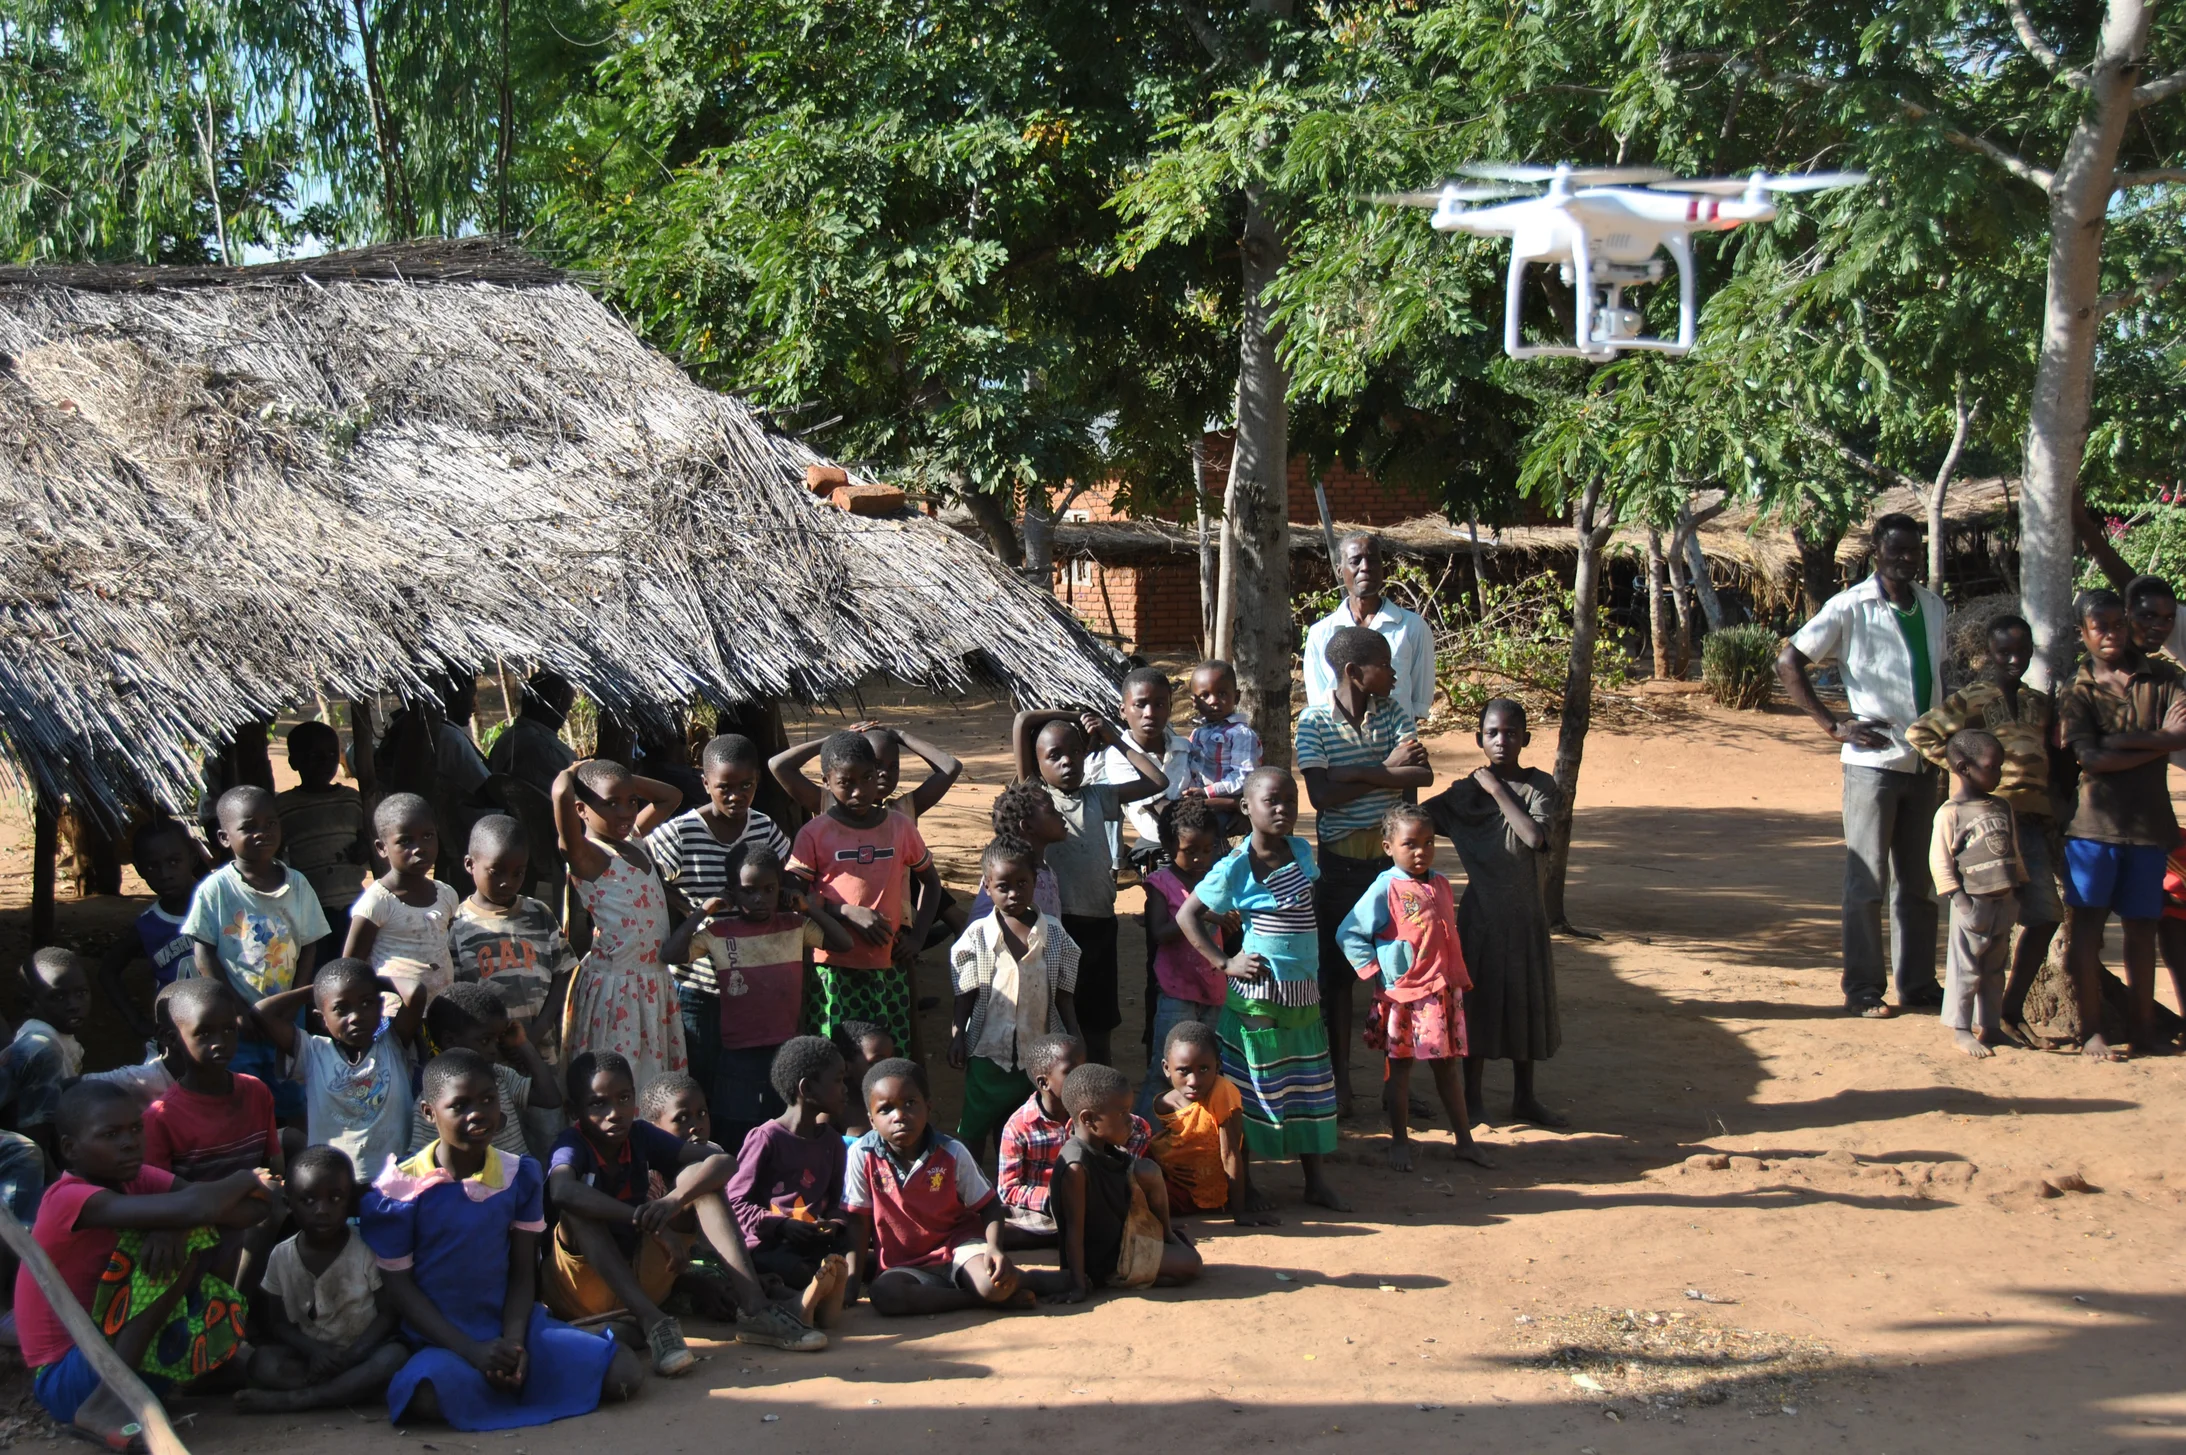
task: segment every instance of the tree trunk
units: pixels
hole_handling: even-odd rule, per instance
[[[1469,553],[1472,570],[1474,603],[1477,617],[1484,620],[1487,613],[1484,578],[1483,553],[1479,538],[1479,529],[1477,512],[1468,515],[1468,531]]]
[[[1712,580],[1712,572],[1706,557],[1698,542],[1698,523],[1688,505],[1681,508],[1678,531],[1691,583],[1709,631],[1720,631],[1725,625],[1724,612]]]
[[[407,239],[416,233],[416,220],[403,163],[399,122],[390,109],[381,77],[376,38],[368,19],[365,0],[352,0],[366,79],[376,147],[382,172],[383,204],[388,229],[398,238]]]
[[[986,537],[993,552],[1006,566],[1022,571],[1026,563],[1025,548],[1019,537],[1017,527],[1005,502],[996,496],[983,492],[967,492],[962,497],[967,509]],[[1052,582],[1044,583],[1051,590]]]
[[[2141,0],[2109,0],[2089,76],[2089,97],[2050,184],[2050,248],[2044,313],[2025,449],[2026,476],[2021,501],[2021,608],[2034,629],[2036,685],[2054,691],[2070,677],[2077,641],[2071,617],[2074,552],[2073,511],[2088,432],[2093,350],[2103,317],[2100,294],[2101,250],[2117,155],[2133,111],[2132,95],[2153,9]]]
[[[1603,553],[1613,528],[1613,512],[1598,519],[1601,485],[1591,481],[1572,511],[1579,552],[1575,571],[1573,643],[1563,696],[1553,777],[1558,789],[1558,801],[1552,825],[1543,888],[1545,909],[1552,926],[1568,930],[1566,887],[1576,794],[1586,737],[1590,724],[1593,667],[1597,641]]]
[[[1794,538],[1799,549],[1804,613],[1807,618],[1813,617],[1838,590],[1839,576],[1835,553],[1842,536],[1842,527],[1815,522],[1795,527]]]
[[[1021,528],[1024,552],[1023,572],[1043,588],[1052,592],[1054,583],[1053,546],[1055,527],[1083,489],[1073,484],[1060,502],[1052,502],[1046,487],[1028,486]]]
[[[1672,680],[1672,646],[1664,583],[1665,556],[1660,531],[1650,527],[1647,533],[1646,560],[1649,627],[1654,676],[1659,681]]]
[[[499,27],[500,67],[498,100],[500,112],[496,154],[497,232],[505,238],[510,232],[509,178],[514,146],[514,124],[511,76],[510,37],[510,0],[499,0]]]
[[[1203,656],[1213,655],[1215,636],[1214,622],[1216,601],[1217,573],[1209,531],[1204,473],[1204,440],[1195,439],[1191,448],[1194,502],[1197,516],[1197,553],[1201,623],[1202,629],[1200,641]]]
[[[1954,394],[1954,429],[1944,458],[1931,485],[1922,493],[1926,508],[1928,541],[1928,588],[1941,595],[1945,583],[1946,511],[1947,491],[1960,461],[1969,430],[1982,406],[1978,400],[1969,405],[1965,397],[1963,375],[1957,379]]]
[[[1237,436],[1230,476],[1230,542],[1235,552],[1233,650],[1243,709],[1261,737],[1264,762],[1287,767],[1291,759],[1291,677],[1294,635],[1290,607],[1291,572],[1288,491],[1287,393],[1290,375],[1278,355],[1282,329],[1273,319],[1267,294],[1288,258],[1288,246],[1262,187],[1255,185],[1245,191],[1245,219],[1241,237],[1242,314],[1236,407]]]
[[[1665,553],[1671,605],[1674,609],[1674,637],[1672,659],[1673,674],[1676,680],[1685,680],[1690,666],[1692,637],[1691,622],[1693,611],[1689,578],[1681,535],[1674,532]]]

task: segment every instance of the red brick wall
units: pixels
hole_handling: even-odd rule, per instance
[[[1391,525],[1439,512],[1439,500],[1417,487],[1386,485],[1360,470],[1339,462],[1324,469],[1322,480],[1333,520],[1379,526]],[[1288,471],[1290,516],[1294,522],[1318,529],[1318,517],[1307,461],[1301,456],[1292,458]],[[1226,483],[1234,440],[1228,433],[1210,433],[1204,440],[1205,487],[1211,501],[1218,502]],[[1114,509],[1112,486],[1087,487],[1070,502],[1069,511],[1091,522],[1124,518]],[[1051,493],[1051,499],[1059,504],[1069,489],[1060,486]],[[1189,515],[1189,506],[1172,514]]]
[[[1128,651],[1196,650],[1200,634],[1199,586],[1196,564],[1188,560],[1137,566],[1105,566],[1091,562],[1058,562],[1055,575],[1055,593],[1094,631]]]

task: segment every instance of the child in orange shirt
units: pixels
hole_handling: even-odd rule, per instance
[[[1184,1020],[1171,1027],[1164,1044],[1162,1068],[1171,1088],[1152,1103],[1158,1129],[1148,1154],[1162,1169],[1170,1206],[1173,1213],[1225,1211],[1241,1226],[1268,1226],[1281,1221],[1252,1190],[1242,1117],[1242,1094],[1220,1071],[1219,1045],[1213,1028],[1202,1021]]]

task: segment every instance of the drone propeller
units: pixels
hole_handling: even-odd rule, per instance
[[[1474,163],[1456,169],[1463,175],[1495,181],[1526,183],[1549,182],[1562,173],[1575,185],[1625,185],[1657,182],[1673,175],[1658,168],[1640,167],[1560,167],[1536,164]]]
[[[1669,192],[1727,196],[1742,195],[1757,183],[1764,190],[1774,192],[1808,192],[1862,185],[1870,180],[1867,173],[1847,171],[1811,173],[1771,177],[1765,174],[1756,174],[1750,177],[1655,181],[1649,184],[1652,189]]]
[[[1382,205],[1433,208],[1439,207],[1446,197],[1462,202],[1489,200],[1535,194],[1536,188],[1503,184],[1477,185],[1452,185],[1441,189],[1369,194],[1367,200]]]

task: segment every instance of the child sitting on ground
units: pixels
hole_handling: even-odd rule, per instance
[[[541,901],[521,893],[531,871],[528,831],[517,818],[499,814],[483,817],[473,826],[464,863],[476,888],[458,907],[449,931],[449,949],[456,983],[474,982],[491,987],[511,1018],[534,1044],[558,1037],[560,1005],[577,962],[552,911]]]
[[[1144,923],[1154,983],[1153,1013],[1149,1021],[1149,1068],[1136,1110],[1147,1116],[1157,1094],[1166,1087],[1166,1079],[1157,1074],[1170,1031],[1185,1020],[1214,1024],[1226,993],[1226,979],[1220,966],[1204,959],[1184,937],[1175,919],[1176,912],[1227,848],[1217,811],[1204,796],[1182,799],[1164,819],[1160,830],[1169,862],[1144,879]],[[1225,936],[1235,933],[1239,921],[1233,913],[1222,920]]]
[[[264,1315],[274,1341],[255,1345],[248,1371],[253,1387],[236,1393],[235,1408],[244,1413],[288,1412],[376,1401],[409,1359],[409,1349],[394,1337],[400,1320],[392,1304],[381,1296],[382,1279],[370,1248],[350,1228],[360,1191],[350,1158],[330,1146],[310,1146],[295,1157],[285,1189],[287,1207],[300,1230],[271,1251],[264,1281]]]
[[[211,1182],[238,1172],[265,1169],[279,1179],[286,1170],[272,1093],[258,1077],[232,1070],[245,1017],[244,1004],[218,979],[182,981],[168,997],[168,1016],[174,1031],[167,1058],[176,1082],[143,1113],[143,1156],[147,1165],[193,1183]]]
[[[820,755],[823,780],[833,803],[798,832],[789,868],[853,934],[850,949],[817,951],[814,975],[819,998],[808,1019],[822,1035],[849,1018],[885,1026],[899,1046],[911,1044],[913,999],[909,965],[924,943],[938,907],[939,876],[925,842],[909,817],[883,807],[878,756],[864,734],[839,731],[826,739]],[[905,927],[912,880],[920,885],[915,907]]]
[[[468,1431],[520,1428],[593,1411],[603,1399],[627,1400],[645,1380],[645,1363],[607,1336],[586,1333],[552,1318],[534,1299],[538,1235],[545,1230],[542,1171],[533,1158],[510,1159],[491,1144],[502,1115],[493,1069],[473,1052],[451,1051],[424,1067],[421,1096],[434,1126],[435,1140],[408,1160],[386,1169],[363,1196],[359,1231],[376,1256],[386,1294],[401,1315],[403,1337],[415,1350],[386,1393],[390,1421],[439,1420]]]
[[[301,873],[279,862],[283,834],[271,793],[245,785],[223,793],[216,803],[219,842],[234,857],[197,883],[183,929],[194,942],[195,974],[223,984],[250,1005],[311,980],[318,945],[330,932],[316,892]],[[254,1030],[235,1051],[235,1068],[264,1080],[273,1091],[278,1116],[300,1120],[304,1114],[301,1086],[280,1076],[278,1054],[269,1040]]]
[[[56,945],[35,950],[23,966],[21,979],[30,1012],[0,1054],[0,1107],[5,1109],[5,1125],[36,1143],[49,1157],[58,1153],[53,1124],[63,1090],[81,1074],[84,1053],[78,1036],[89,1011],[89,978],[84,960],[75,952]]]
[[[930,1126],[930,1096],[924,1068],[914,1061],[896,1058],[878,1062],[868,1070],[862,1089],[873,1128],[849,1149],[843,1202],[854,1220],[854,1264],[876,1312],[885,1316],[948,1312],[992,1306],[1031,1307],[1036,1294],[1002,1250],[1003,1215],[1000,1203],[967,1147]]]
[[[1262,763],[1260,738],[1237,707],[1238,689],[1234,667],[1228,662],[1212,658],[1194,667],[1189,686],[1194,712],[1189,740],[1188,775],[1184,793],[1207,802],[1225,831],[1242,820],[1239,807],[1244,779]]]
[[[963,1105],[956,1136],[978,1155],[984,1154],[988,1138],[1033,1090],[1026,1072],[1033,1046],[1047,1034],[1078,1034],[1073,999],[1079,964],[1079,949],[1057,919],[1040,912],[1033,902],[1033,852],[1021,842],[999,838],[990,842],[982,854],[983,886],[995,908],[971,923],[951,951],[954,998],[949,1064],[964,1071]]]
[[[841,1201],[847,1154],[832,1124],[840,1120],[846,1095],[843,1057],[830,1041],[805,1035],[785,1042],[776,1055],[772,1077],[787,1109],[778,1117],[753,1129],[741,1144],[736,1171],[725,1193],[748,1246],[755,1271],[801,1293],[805,1319],[818,1328],[832,1327],[844,1304],[853,1240]]]
[[[562,1128],[563,1095],[556,1074],[500,1002],[497,993],[486,984],[457,983],[425,1010],[425,1028],[436,1053],[459,1048],[474,1052],[493,1065],[504,1112],[504,1124],[493,1143],[511,1156],[534,1155],[532,1148],[550,1149]],[[431,1125],[420,1112],[413,1112],[410,1150],[422,1147],[432,1136]]]
[[[829,1118],[842,1133],[845,1146],[855,1143],[871,1127],[860,1086],[871,1065],[899,1056],[897,1043],[886,1028],[868,1021],[848,1020],[837,1024],[828,1039],[844,1057],[846,1093],[840,1118],[829,1113]]]
[[[376,853],[390,865],[388,871],[366,887],[353,906],[344,957],[369,960],[375,972],[391,980],[405,1000],[410,984],[422,981],[427,987],[427,1002],[444,992],[455,978],[449,936],[462,900],[453,886],[432,876],[440,851],[438,826],[430,803],[415,793],[393,793],[381,800],[373,815]]]
[[[140,956],[151,963],[154,995],[182,975],[193,973],[194,941],[184,932],[183,925],[195,887],[206,871],[200,848],[186,828],[171,818],[154,818],[138,828],[132,839],[131,864],[155,897],[135,921],[130,932],[118,937],[99,968],[96,984],[106,999],[141,1040],[155,1041],[159,1029],[146,1014],[145,1003],[131,997],[123,987],[123,972]]]
[[[426,986],[414,980],[397,1016],[384,1016],[381,983],[365,960],[342,957],[321,968],[313,982],[269,999],[256,1008],[259,1030],[293,1061],[304,1092],[307,1141],[314,1146],[331,1146],[349,1158],[352,1167],[382,1170],[402,1157],[410,1144],[412,1058],[407,1048],[416,1038]],[[295,1012],[308,1002],[315,1005],[326,1033],[308,1033],[297,1028]]]
[[[1076,1303],[1098,1287],[1174,1286],[1195,1279],[1203,1267],[1199,1254],[1172,1226],[1162,1173],[1154,1163],[1126,1149],[1138,1120],[1130,1111],[1131,1092],[1127,1079],[1112,1067],[1088,1063],[1071,1072],[1064,1083],[1064,1098],[1071,1115],[1072,1135],[1061,1149],[1053,1177],[1051,1205],[1058,1227],[1065,1288],[1056,1295],[1057,1302]]]
[[[1050,1207],[1051,1180],[1057,1156],[1070,1133],[1070,1119],[1061,1094],[1068,1073],[1085,1063],[1085,1044],[1072,1034],[1049,1034],[1033,1042],[1024,1067],[1033,1084],[1032,1095],[1009,1117],[1001,1133],[997,1180],[1007,1219],[1005,1247],[1052,1246],[1056,1229]],[[1152,1140],[1152,1130],[1143,1119],[1136,1119],[1127,1148],[1135,1155],[1144,1155]]]
[[[1250,1153],[1245,1141],[1241,1093],[1221,1072],[1219,1042],[1212,1025],[1187,1019],[1174,1024],[1164,1042],[1161,1065],[1170,1088],[1154,1100],[1153,1109],[1158,1126],[1148,1152],[1163,1172],[1171,1214],[1225,1211],[1241,1226],[1271,1226],[1280,1221],[1271,1211],[1255,1210],[1250,1177]]]
[[[802,1014],[806,950],[823,947],[840,952],[853,948],[853,936],[816,898],[806,898],[802,912],[782,907],[782,861],[772,847],[748,840],[734,846],[726,857],[727,900],[733,911],[707,919],[695,940],[712,969],[718,989],[717,1051],[709,1094],[711,1115],[720,1125],[723,1145],[740,1145],[751,1130],[785,1110],[771,1079],[778,1048],[797,1034]]]
[[[279,1216],[280,1187],[252,1169],[188,1186],[145,1161],[142,1114],[134,1097],[112,1082],[84,1082],[67,1090],[57,1106],[56,1127],[64,1173],[44,1195],[31,1234],[120,1357],[158,1396],[220,1368],[244,1349],[245,1308],[236,1289],[245,1233]],[[27,1266],[17,1272],[13,1304],[21,1352],[36,1398],[50,1416],[115,1449],[126,1449],[142,1430],[74,1341]]]
[[[299,779],[298,786],[276,794],[274,802],[282,830],[285,863],[305,876],[317,895],[330,931],[318,954],[319,964],[343,954],[351,912],[365,879],[371,838],[364,801],[357,788],[334,783],[342,762],[339,734],[327,723],[312,721],[296,725],[287,736],[288,763]]]
[[[668,1073],[648,1084],[640,1095],[640,1114],[648,1122],[687,1143],[716,1145],[712,1133],[710,1112],[705,1094],[695,1078],[686,1073]],[[652,1191],[657,1197],[666,1191],[665,1185]]]
[[[1064,821],[1067,835],[1048,850],[1047,863],[1055,872],[1061,899],[1060,923],[1081,949],[1076,1008],[1091,1059],[1107,1063],[1112,1030],[1120,1023],[1114,872],[1106,825],[1121,818],[1121,805],[1164,793],[1169,783],[1162,766],[1089,711],[1040,710],[1019,713],[1012,728],[1018,777],[1042,780]],[[1118,747],[1139,777],[1126,783],[1091,783],[1086,780],[1086,758],[1092,748]]]
[[[1338,928],[1338,940],[1360,980],[1379,978],[1365,1036],[1367,1046],[1385,1052],[1383,1100],[1391,1135],[1388,1162],[1393,1171],[1412,1170],[1408,1131],[1410,1077],[1414,1060],[1427,1060],[1455,1136],[1454,1156],[1484,1167],[1491,1165],[1473,1141],[1459,1070],[1466,1048],[1462,993],[1471,986],[1459,944],[1452,889],[1446,878],[1434,870],[1435,831],[1426,810],[1400,803],[1384,815],[1383,846],[1393,865],[1377,878]]]
[[[676,1320],[659,1308],[687,1266],[695,1235],[701,1233],[727,1266],[728,1282],[741,1314],[735,1324],[737,1341],[803,1352],[825,1348],[827,1337],[766,1302],[722,1191],[734,1170],[734,1161],[714,1145],[688,1143],[637,1116],[638,1097],[628,1062],[612,1052],[578,1055],[569,1067],[567,1093],[576,1122],[557,1139],[549,1164],[548,1185],[557,1220],[543,1276],[543,1299],[558,1316],[579,1322],[624,1313],[636,1321],[658,1374],[686,1373],[695,1363]],[[651,1196],[650,1176],[658,1172],[668,1190],[662,1197]]]
[[[585,1052],[617,1054],[627,1060],[641,1083],[666,1072],[688,1069],[675,984],[663,957],[671,932],[665,889],[640,838],[667,818],[682,796],[671,785],[637,777],[611,760],[590,759],[562,771],[554,781],[552,796],[561,845],[577,895],[594,921],[594,941],[574,976],[563,1011],[561,1050],[567,1064]]]
[[[2002,777],[2004,751],[1996,736],[1971,727],[1951,735],[1946,752],[1954,792],[1936,812],[1930,858],[1935,891],[1951,905],[1942,1017],[1960,1050],[1975,1058],[1989,1058],[2001,1038],[2001,1001],[2018,905],[2017,891],[2028,875],[2020,856],[2014,809],[1994,793]]]

